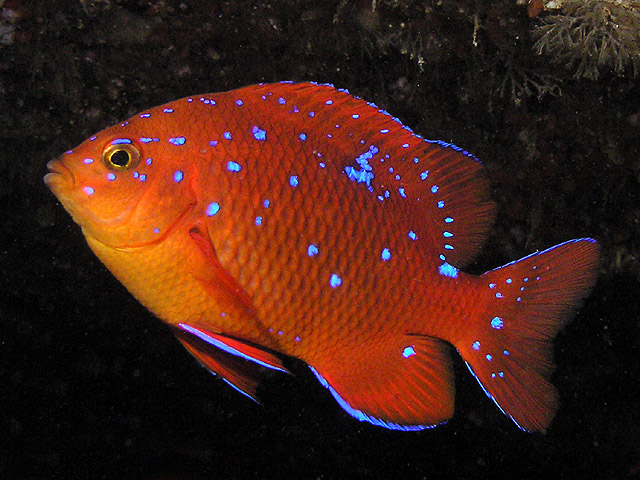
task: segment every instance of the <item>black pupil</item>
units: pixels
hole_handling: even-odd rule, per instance
[[[111,159],[110,158],[112,164],[119,167],[125,167],[129,164],[130,160],[130,156],[128,152],[124,150],[118,150],[112,154]]]

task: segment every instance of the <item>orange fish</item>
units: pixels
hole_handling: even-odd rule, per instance
[[[451,144],[423,139],[384,111],[331,85],[281,83],[251,86],[230,92],[191,96],[146,111],[105,130],[48,164],[47,184],[77,222],[95,254],[141,303],[167,324],[192,355],[230,385],[253,399],[263,367],[284,371],[283,355],[303,360],[346,411],[359,420],[392,429],[419,430],[446,422],[454,412],[454,384],[450,344],[455,347],[488,396],[523,430],[534,431],[548,428],[557,408],[557,394],[549,379],[552,369],[552,339],[595,283],[599,251],[594,239],[575,239],[477,276],[461,272],[477,254],[493,223],[495,210],[481,165],[473,155]]]

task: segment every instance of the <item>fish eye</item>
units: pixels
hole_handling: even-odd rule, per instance
[[[140,159],[140,152],[133,144],[121,143],[112,143],[105,148],[102,155],[103,162],[110,170],[126,170],[135,167],[138,163]]]

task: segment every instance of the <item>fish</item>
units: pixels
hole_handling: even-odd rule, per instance
[[[164,323],[203,366],[244,395],[258,401],[257,388],[269,369],[290,374],[287,362],[303,361],[348,414],[360,421],[394,430],[417,431],[445,424],[454,414],[455,387],[452,354],[455,349],[489,398],[523,431],[546,431],[559,407],[557,390],[549,380],[554,368],[552,341],[593,288],[598,272],[599,245],[593,238],[576,238],[478,275],[464,273],[490,235],[497,209],[482,164],[474,155],[449,142],[425,139],[378,106],[327,84],[280,82],[254,85],[222,93],[194,95],[151,108],[94,135],[49,163],[45,182],[81,229],[89,247],[131,294]]]

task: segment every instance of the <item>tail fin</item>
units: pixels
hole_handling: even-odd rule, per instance
[[[479,278],[483,291],[481,303],[484,307],[472,320],[472,326],[462,340],[456,342],[457,349],[488,396],[523,430],[532,431],[544,430],[550,425],[558,406],[557,393],[549,379],[553,369],[552,352],[552,339],[569,319],[573,310],[588,295],[596,280],[599,252],[597,244],[593,239],[579,239],[566,242],[539,253],[533,254],[489,272]]]

